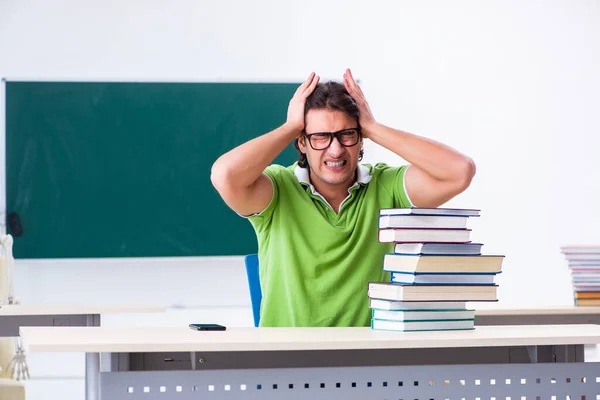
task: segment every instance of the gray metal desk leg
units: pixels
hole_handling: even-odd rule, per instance
[[[85,374],[85,393],[86,391],[85,400],[101,400],[100,381],[100,353],[86,353],[85,360],[86,367]]]
[[[101,396],[100,353],[86,353],[85,358],[85,400],[100,400]],[[100,326],[100,314],[91,314],[86,316],[86,326],[93,327]]]
[[[90,315],[86,315],[86,326],[100,326],[101,324],[101,315],[99,314],[88,314]]]

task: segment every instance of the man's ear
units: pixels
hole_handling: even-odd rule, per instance
[[[305,137],[303,134],[302,136],[300,136],[296,139],[297,141],[299,150],[304,154],[306,154]]]

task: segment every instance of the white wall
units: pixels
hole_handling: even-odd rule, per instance
[[[394,2],[334,1],[145,1],[5,0],[0,3],[0,77],[36,79],[226,80],[275,81],[303,80],[313,69],[326,78],[340,79],[346,67],[351,67],[360,80],[377,119],[384,123],[443,142],[471,156],[476,161],[478,173],[470,189],[448,205],[482,208],[482,217],[472,222],[473,238],[485,242],[485,252],[506,254],[504,273],[500,278],[500,306],[571,304],[571,291],[568,272],[558,247],[565,243],[600,243],[598,224],[600,220],[600,121],[597,117],[600,101],[600,3],[592,1],[398,1]],[[18,261],[17,289],[23,302],[130,303],[148,302],[164,305],[226,305],[236,310],[230,323],[250,324],[248,296],[241,258],[175,260],[110,260],[101,266],[94,260]],[[116,323],[189,323],[193,316],[177,311],[174,317],[112,319]],[[365,161],[403,162],[400,158],[368,142]],[[210,318],[220,318],[224,310],[210,308]],[[221,278],[232,285],[218,284]]]

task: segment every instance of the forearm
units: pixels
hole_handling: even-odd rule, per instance
[[[471,178],[474,173],[474,164],[470,158],[443,144],[423,137],[375,123],[365,129],[367,137],[383,147],[393,152],[431,177],[440,181],[457,181]]]
[[[244,143],[219,157],[213,165],[211,172],[211,179],[215,182],[220,182],[231,186],[240,187],[247,187],[253,184],[261,175],[265,168],[271,164],[277,156],[288,146],[292,139],[300,133],[296,129],[285,124],[270,132]]]

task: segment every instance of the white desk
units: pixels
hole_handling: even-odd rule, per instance
[[[600,343],[600,325],[537,326],[481,326],[472,331],[422,332],[403,333],[374,331],[368,328],[240,328],[219,332],[197,332],[186,328],[53,328],[23,327],[20,332],[31,352],[84,352],[93,363],[86,370],[86,396],[87,400],[110,399],[248,399],[342,398],[346,399],[385,398],[423,399],[466,398],[545,398],[566,396],[594,398],[600,391],[600,363],[583,363],[579,350],[583,345]]]
[[[166,311],[166,308],[158,307],[120,306],[78,306],[56,305],[5,305],[0,308],[0,337],[13,336],[19,336],[19,327],[28,326],[37,326],[41,327],[52,326],[100,326],[102,314],[147,313],[161,313]]]
[[[5,305],[0,308],[0,337],[8,337],[19,336],[19,328],[24,327],[99,327],[101,323],[101,314],[113,314],[154,313],[161,313],[166,311],[166,308],[160,307],[118,306],[81,306],[59,305],[20,305]],[[91,369],[95,368],[96,362],[95,357],[86,355],[86,372]]]
[[[527,325],[586,324],[600,324],[600,307],[566,306],[561,307],[520,308],[494,309],[484,309],[476,310],[476,325]]]

